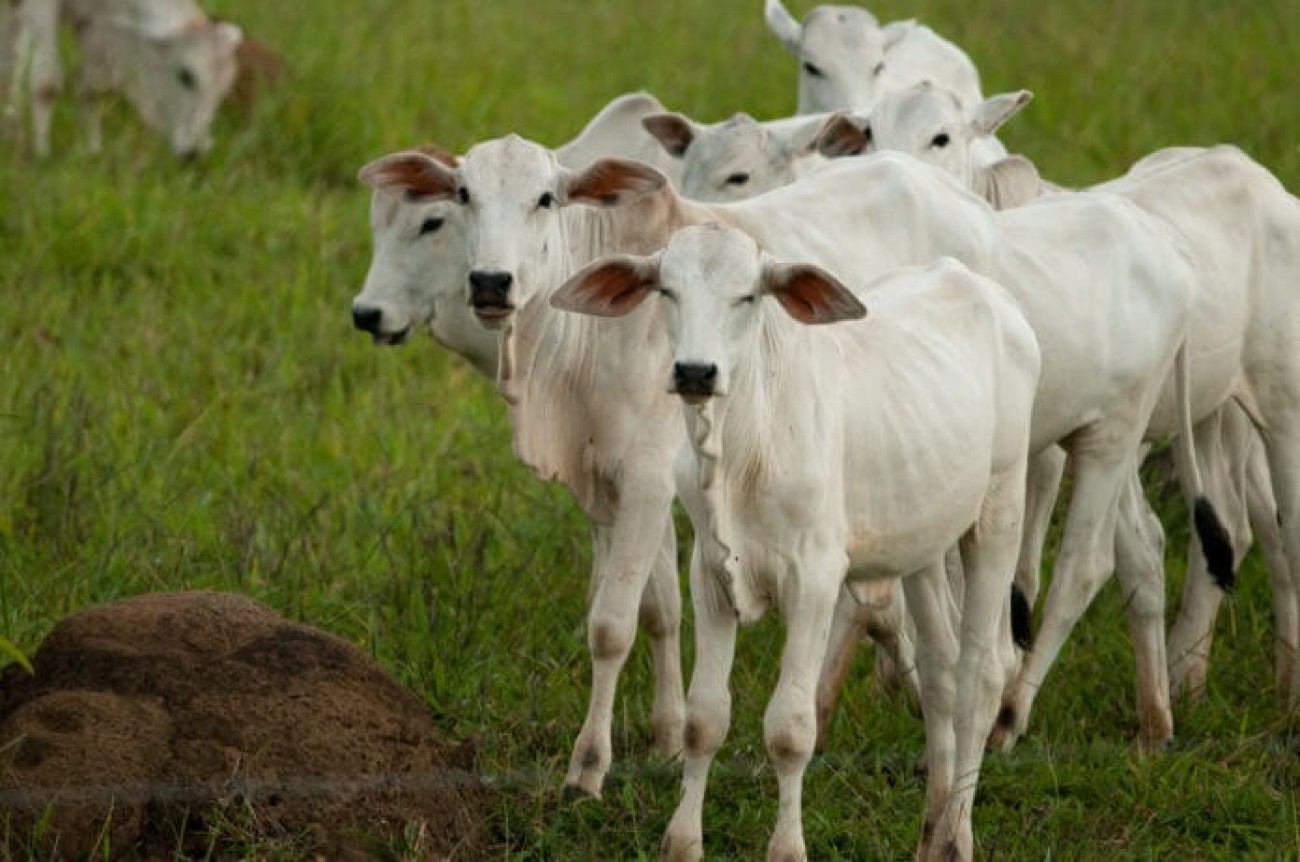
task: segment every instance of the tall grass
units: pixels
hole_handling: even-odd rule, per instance
[[[588,669],[583,624],[588,548],[584,523],[563,491],[539,483],[511,457],[509,429],[493,389],[426,340],[402,350],[377,350],[349,328],[348,305],[369,260],[366,196],[352,176],[372,156],[428,140],[456,149],[510,131],[558,145],[616,93],[643,88],[702,121],[744,110],[765,118],[794,108],[794,64],[762,26],[760,2],[318,0],[309,4],[213,0],[212,7],[284,51],[292,81],[250,111],[221,118],[218,149],[200,166],[182,166],[123,108],[107,117],[104,154],[88,157],[70,105],[56,115],[54,157],[39,165],[6,147],[0,157],[0,636],[29,653],[57,619],[88,604],[146,591],[198,587],[237,590],[357,641],[430,702],[453,734],[479,740],[482,770],[504,789],[493,820],[494,855],[516,859],[651,858],[676,801],[677,767],[656,760],[649,744],[649,664],[642,650],[630,661],[616,710],[616,766],[601,802],[563,802],[557,790],[585,704]],[[1079,626],[1038,702],[1030,737],[1010,756],[988,758],[974,819],[981,854],[998,858],[1295,858],[1300,852],[1300,745],[1272,697],[1270,613],[1264,576],[1253,556],[1222,619],[1206,703],[1178,710],[1177,741],[1168,755],[1141,759],[1133,752],[1132,661],[1116,590],[1107,590]],[[982,69],[986,93],[1029,87],[1037,99],[1002,135],[1056,181],[1079,185],[1105,179],[1160,145],[1235,142],[1300,190],[1295,46],[1300,44],[1300,4],[1278,0],[1182,0],[1172,3],[887,0],[872,7],[883,19],[916,16],[966,47]],[[859,673],[834,726],[832,751],[814,763],[806,783],[805,826],[815,859],[904,859],[918,836],[923,786],[912,770],[923,745],[920,723]],[[769,621],[742,635],[734,683],[736,720],[706,804],[706,845],[713,859],[760,855],[775,812],[775,782],[764,764],[759,716],[775,677],[781,630]],[[1171,597],[1182,579],[1183,514],[1167,503]]]

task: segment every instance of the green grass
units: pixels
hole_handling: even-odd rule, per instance
[[[562,801],[557,789],[584,709],[589,676],[583,622],[588,552],[585,524],[563,490],[542,485],[513,460],[505,415],[492,388],[425,339],[403,350],[377,350],[350,328],[348,308],[368,265],[367,195],[352,177],[374,155],[430,140],[455,149],[511,131],[554,145],[567,139],[614,94],[642,88],[703,121],[744,109],[763,118],[794,108],[794,64],[763,27],[759,0],[736,2],[317,0],[310,4],[215,0],[211,6],[282,49],[292,69],[291,85],[247,114],[222,117],[215,154],[198,168],[173,165],[162,144],[123,109],[108,115],[103,156],[88,157],[69,103],[56,116],[54,158],[40,165],[0,148],[0,638],[29,654],[54,622],[80,607],[146,591],[201,587],[236,590],[357,641],[431,704],[452,734],[478,740],[482,768],[504,787],[492,816],[494,859],[651,859],[676,801],[678,770],[649,749],[650,661],[641,648],[628,664],[616,709],[616,765],[601,803]],[[1300,745],[1272,697],[1270,605],[1263,573],[1253,557],[1222,617],[1206,703],[1179,710],[1176,746],[1160,758],[1135,755],[1131,657],[1116,589],[1107,589],[1077,629],[1038,702],[1029,738],[1010,756],[988,758],[974,819],[980,855],[1001,859],[1275,859],[1300,857]],[[915,15],[966,47],[980,66],[988,94],[1028,86],[1037,99],[1002,135],[1056,181],[1080,185],[1118,174],[1134,159],[1163,145],[1235,142],[1300,190],[1300,91],[1295,88],[1300,5],[1282,0],[1180,0],[1174,3],[888,2],[872,6],[883,20]],[[906,859],[919,833],[923,787],[912,771],[923,742],[919,721],[875,689],[863,661],[835,723],[832,752],[812,765],[805,786],[805,827],[813,859]],[[742,634],[734,682],[736,722],[711,784],[704,829],[711,859],[760,856],[775,815],[775,780],[764,764],[759,718],[775,677],[781,630],[770,621]],[[1181,580],[1182,513],[1167,505],[1172,599]]]

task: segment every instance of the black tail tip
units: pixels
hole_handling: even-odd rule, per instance
[[[1032,613],[1027,598],[1018,585],[1013,584],[1011,588],[1010,608],[1011,612],[1011,627],[1013,640],[1018,647],[1027,651],[1032,647],[1033,640],[1032,621]]]
[[[1231,592],[1235,586],[1234,557],[1228,532],[1220,520],[1212,504],[1204,497],[1198,497],[1195,501],[1193,515],[1194,524],[1209,571],[1217,586],[1225,592]]]

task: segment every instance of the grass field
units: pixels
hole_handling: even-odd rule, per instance
[[[494,389],[424,338],[401,350],[378,350],[350,328],[349,304],[368,266],[367,195],[352,177],[370,157],[430,140],[455,149],[512,131],[554,146],[568,138],[614,94],[643,88],[702,121],[744,110],[763,118],[789,114],[795,99],[795,65],[762,25],[760,0],[568,3],[561,0],[314,0],[310,3],[211,0],[211,7],[283,50],[293,71],[290,85],[246,115],[223,115],[215,153],[200,166],[178,166],[125,109],[109,115],[101,157],[87,157],[71,103],[59,106],[52,160],[38,165],[0,145],[0,637],[30,652],[54,622],[82,606],[148,591],[200,587],[239,591],[356,641],[429,702],[452,735],[478,740],[481,770],[502,788],[492,826],[492,859],[652,859],[677,798],[678,768],[651,753],[649,657],[638,648],[625,673],[616,708],[616,764],[601,802],[565,802],[558,790],[589,687],[583,615],[589,549],[584,522],[562,489],[542,485],[512,459],[508,426]],[[1177,710],[1177,739],[1169,754],[1142,759],[1133,750],[1132,661],[1116,589],[1107,589],[1077,629],[1038,701],[1029,736],[1012,755],[988,757],[974,818],[979,855],[999,859],[1300,859],[1300,741],[1277,708],[1272,690],[1270,609],[1264,573],[1252,554],[1221,620],[1206,702]],[[1300,191],[1300,5],[1292,0],[1176,0],[1172,2],[882,1],[872,6],[882,19],[916,16],[965,47],[980,66],[988,94],[1027,86],[1037,97],[1002,135],[1052,179],[1074,185],[1105,179],[1160,145],[1235,142]],[[805,827],[812,859],[907,859],[918,835],[924,788],[911,769],[923,746],[921,725],[903,706],[878,694],[863,660],[835,724],[831,753],[813,762],[805,786]],[[712,779],[704,829],[710,859],[760,857],[775,816],[775,781],[764,759],[760,716],[775,677],[781,630],[770,621],[742,634],[734,678],[735,723]],[[1166,504],[1172,601],[1181,580],[1184,529],[1179,505]],[[249,856],[293,859],[293,851],[253,846]]]

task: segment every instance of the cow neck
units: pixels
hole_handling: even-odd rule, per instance
[[[608,219],[608,211],[574,207],[564,221],[568,263],[549,280],[552,285],[519,308],[501,338],[498,387],[509,406],[516,455],[541,478],[564,483],[591,517],[602,523],[611,519],[611,502],[602,498],[597,466],[615,459],[628,441],[604,438],[594,432],[595,426],[644,430],[643,423],[620,424],[603,421],[611,411],[643,411],[658,398],[667,398],[661,387],[668,360],[667,339],[660,314],[650,305],[614,322],[552,309],[549,299],[568,276],[597,256],[619,250],[616,239],[620,225]],[[649,362],[644,353],[662,352],[663,363]],[[602,369],[618,368],[625,372],[615,380]],[[635,363],[624,359],[629,350],[638,351]],[[620,388],[611,392],[611,382]]]
[[[798,373],[790,373],[803,349],[799,343],[810,335],[806,328],[789,319],[773,302],[764,300],[751,350],[737,359],[728,396],[712,398],[700,406],[686,405],[687,428],[696,461],[698,485],[705,502],[705,524],[701,531],[712,541],[704,543],[705,558],[741,622],[756,620],[775,600],[743,565],[742,549],[736,540],[733,519],[737,506],[765,494],[766,468],[775,462],[772,428],[790,424],[791,416],[778,406],[790,403],[784,396]]]

